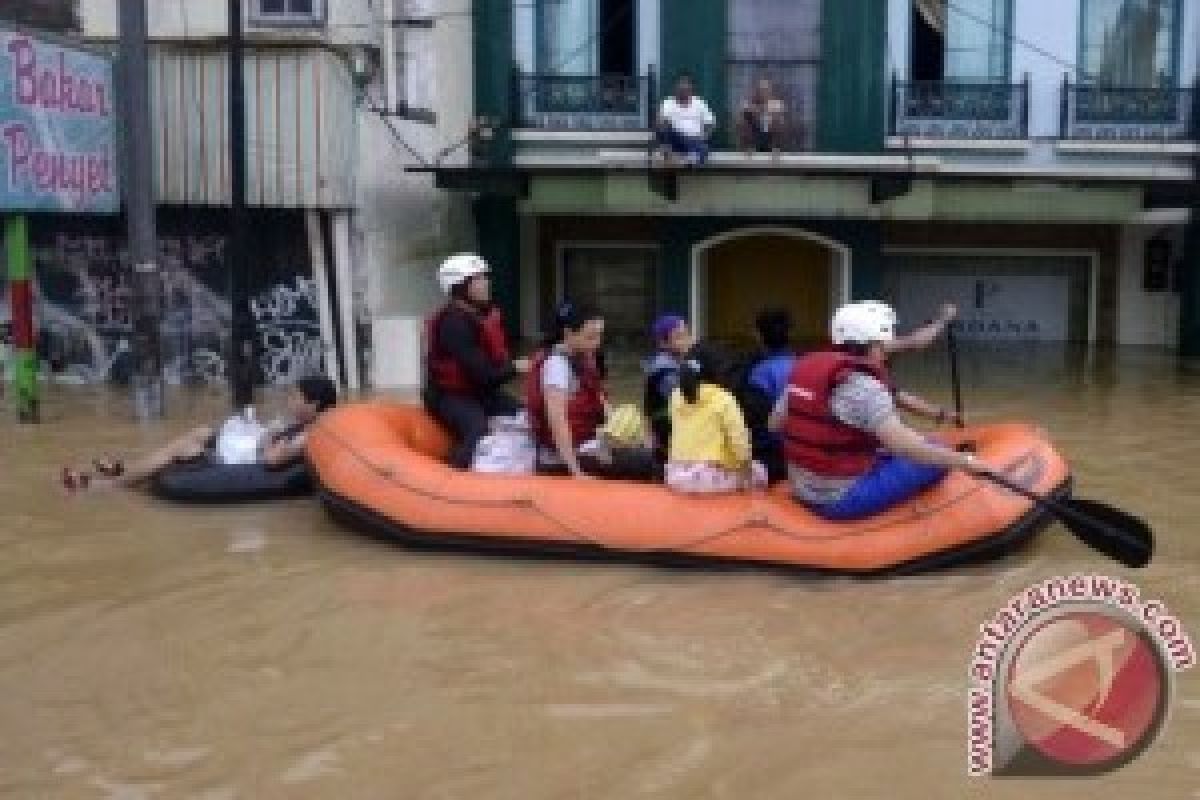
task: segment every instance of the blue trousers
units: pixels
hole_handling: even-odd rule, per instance
[[[825,518],[833,520],[850,520],[871,516],[905,501],[941,480],[947,473],[946,468],[918,463],[898,456],[884,454],[879,458],[871,469],[848,488],[836,502],[825,506],[811,506],[811,510]]]
[[[708,142],[703,138],[687,136],[679,133],[668,125],[656,130],[656,141],[661,146],[668,147],[675,153],[686,156],[698,164],[703,164],[708,158]]]

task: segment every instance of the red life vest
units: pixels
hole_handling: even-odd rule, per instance
[[[832,394],[836,386],[851,372],[861,372],[876,378],[892,391],[894,386],[886,368],[872,364],[866,360],[835,351],[818,351],[798,358],[789,378],[787,393],[787,416],[783,429],[785,457],[788,463],[818,475],[828,477],[856,477],[868,471],[874,462],[879,445],[878,440],[871,434],[843,423],[834,416],[831,409]]]
[[[578,390],[568,396],[567,417],[573,444],[575,448],[595,437],[597,428],[604,422],[605,412],[603,383],[593,359],[572,359],[571,363],[578,385]],[[526,386],[526,406],[535,438],[538,444],[551,448],[555,446],[547,414],[542,383],[542,370],[549,351],[540,351],[533,356]]]
[[[445,392],[470,393],[475,389],[461,364],[441,347],[438,335],[442,321],[448,313],[456,312],[466,314],[474,324],[478,345],[490,361],[497,364],[507,363],[510,358],[502,316],[498,308],[494,307],[482,317],[452,305],[445,305],[426,321],[425,332],[425,356],[430,383]]]

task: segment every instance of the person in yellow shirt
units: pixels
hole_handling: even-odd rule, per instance
[[[716,493],[737,491],[765,486],[767,479],[765,467],[752,459],[749,431],[735,397],[723,384],[722,357],[711,345],[701,343],[693,347],[680,364],[679,386],[672,392],[669,401],[671,431],[665,475],[667,485],[676,491],[692,493]]]

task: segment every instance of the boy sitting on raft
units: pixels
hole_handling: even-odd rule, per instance
[[[92,488],[133,488],[147,481],[172,464],[200,459],[210,455],[216,439],[216,430],[209,426],[200,426],[172,441],[162,448],[125,466],[122,460],[97,460],[93,462],[95,475],[69,467],[62,468],[62,484],[70,491]],[[321,413],[337,403],[337,391],[332,381],[322,376],[300,378],[288,392],[287,407],[292,424],[270,434],[260,453],[260,462],[270,468],[277,469],[285,467],[303,458],[307,429]]]
[[[670,440],[671,426],[669,407],[670,397],[679,384],[681,362],[696,342],[686,321],[682,316],[668,313],[658,317],[653,324],[650,333],[656,349],[654,354],[642,364],[645,380],[643,395],[643,412],[649,421],[654,439],[655,451],[659,461],[665,461]]]

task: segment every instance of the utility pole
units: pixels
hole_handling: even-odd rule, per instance
[[[231,315],[231,325],[228,369],[233,407],[239,409],[252,404],[256,371],[253,322],[249,314],[248,277],[246,254],[246,120],[245,113],[243,16],[241,0],[228,0],[230,125],[229,151],[231,184],[230,226],[226,260],[229,273],[228,289]]]
[[[162,284],[158,261],[155,216],[156,199],[151,168],[153,160],[149,104],[147,21],[146,0],[121,0],[119,13],[120,33],[120,58],[125,136],[125,196],[129,261],[132,268],[133,307],[134,407],[136,417],[143,420],[161,418],[164,413],[161,344],[161,323],[163,307]]]

